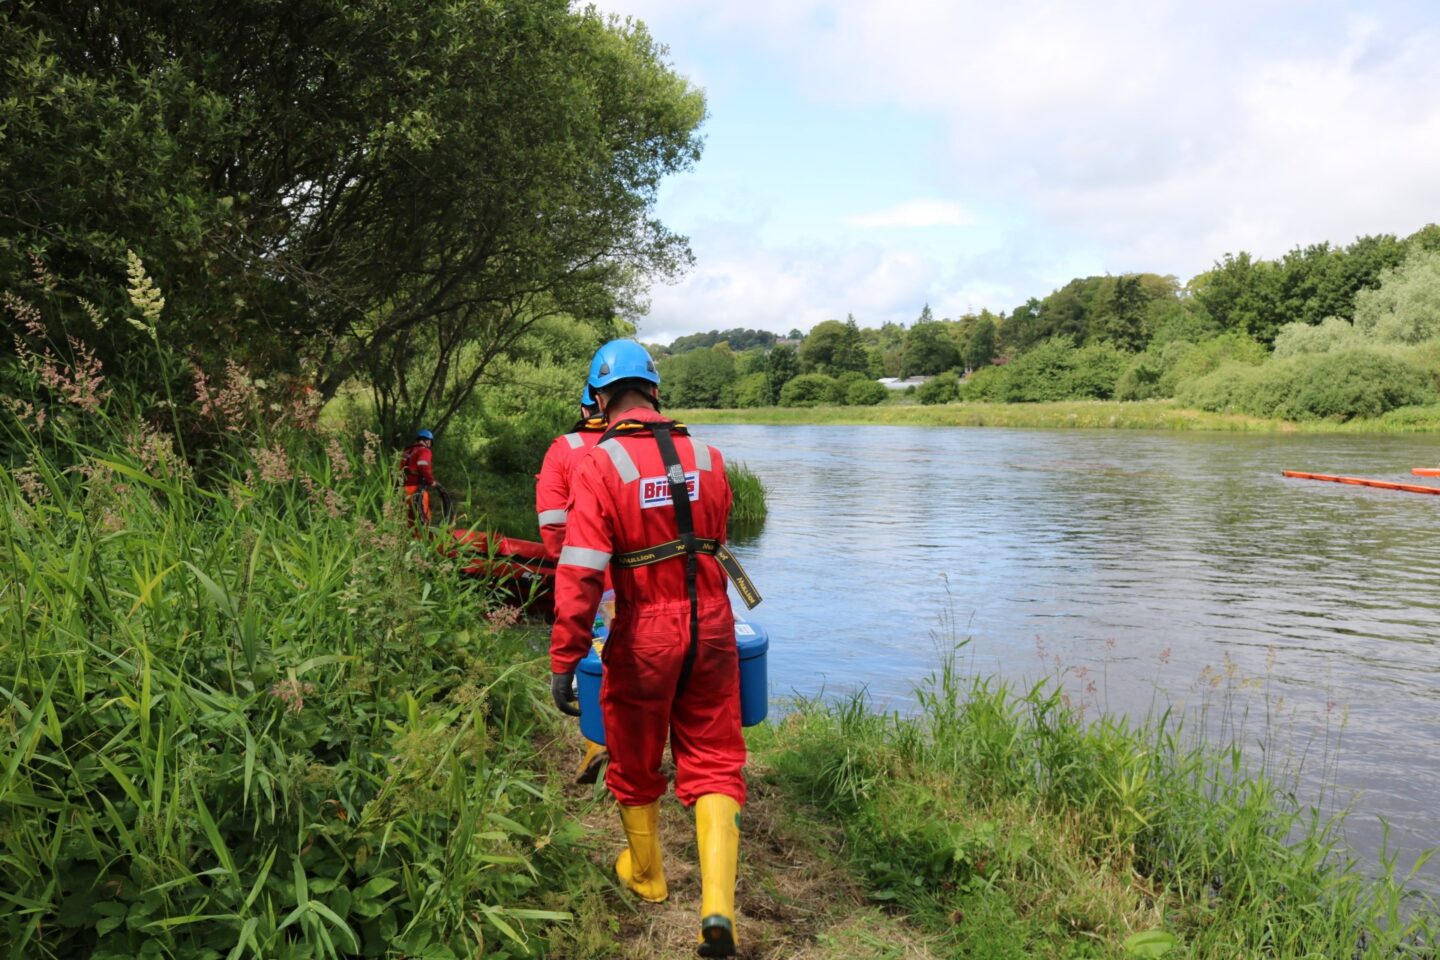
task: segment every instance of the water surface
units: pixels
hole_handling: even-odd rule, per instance
[[[1157,699],[1214,715],[1228,696],[1252,705],[1245,739],[1306,760],[1305,800],[1319,801],[1322,784],[1339,785],[1339,800],[1354,804],[1347,836],[1372,857],[1381,839],[1380,817],[1391,823],[1393,845],[1410,855],[1440,840],[1440,498],[1281,478],[1283,468],[1410,480],[1409,467],[1440,463],[1440,442],[1428,437],[1254,435],[901,427],[713,425],[695,431],[756,472],[768,487],[769,520],[759,536],[736,549],[766,599],[753,615],[771,629],[771,696],[838,694],[865,687],[876,701],[899,710],[956,639],[972,638],[963,655],[970,668],[1024,679],[1058,672],[1085,707],[1144,714]],[[1440,887],[1439,863],[1428,871],[1426,887]]]

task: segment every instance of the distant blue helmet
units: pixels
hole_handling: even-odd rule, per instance
[[[596,401],[588,383],[583,388],[580,403],[583,408],[592,408],[596,406]]]
[[[419,439],[429,440],[433,441],[433,433],[427,429],[419,429],[416,434],[416,438]]]
[[[631,379],[639,379],[658,385],[660,378],[654,362],[644,347],[634,340],[622,339],[611,341],[600,347],[592,360],[588,377],[588,386],[593,389],[599,389],[616,382]]]

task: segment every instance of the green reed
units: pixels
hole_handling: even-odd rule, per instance
[[[539,650],[514,631],[491,586],[460,580],[433,535],[412,536],[393,486],[389,458],[316,435],[239,442],[212,455],[212,470],[198,478],[165,439],[135,421],[107,420],[102,412],[84,423],[52,417],[41,433],[13,421],[3,438],[13,464],[0,478],[0,950],[8,958],[298,958],[350,956],[543,956],[550,930],[568,918],[568,890],[594,878],[577,845],[580,833],[538,771],[535,736],[552,724],[536,675],[545,671]]]
[[[762,480],[742,462],[727,462],[725,467],[732,494],[731,523],[742,528],[756,529],[764,523],[767,515],[766,490]]]
[[[1138,722],[1105,715],[1087,718],[1055,681],[1020,688],[991,678],[964,676],[953,657],[917,693],[920,709],[915,715],[879,714],[860,696],[829,704],[808,701],[776,728],[751,739],[779,782],[813,816],[843,828],[848,857],[864,872],[871,895],[931,924],[955,957],[1393,958],[1437,956],[1437,906],[1408,887],[1433,850],[1403,873],[1396,854],[1383,853],[1378,876],[1369,875],[1342,843],[1342,821],[1296,799],[1296,780],[1247,757],[1239,742],[1217,744],[1169,712]]]

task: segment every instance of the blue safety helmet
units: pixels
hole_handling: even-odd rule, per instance
[[[580,405],[584,408],[589,409],[598,405],[588,383],[585,383],[580,400]]]
[[[416,434],[416,438],[419,439],[429,440],[433,441],[433,433],[427,429],[419,429]]]
[[[600,347],[592,360],[588,377],[588,386],[594,391],[623,380],[640,379],[659,386],[660,378],[654,362],[644,347],[634,340],[622,339],[611,341]]]

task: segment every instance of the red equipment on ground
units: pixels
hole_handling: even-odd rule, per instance
[[[446,553],[461,564],[461,575],[490,578],[510,594],[515,603],[525,606],[549,616],[552,610],[555,563],[548,558],[543,544],[482,531],[453,530],[453,540]]]

